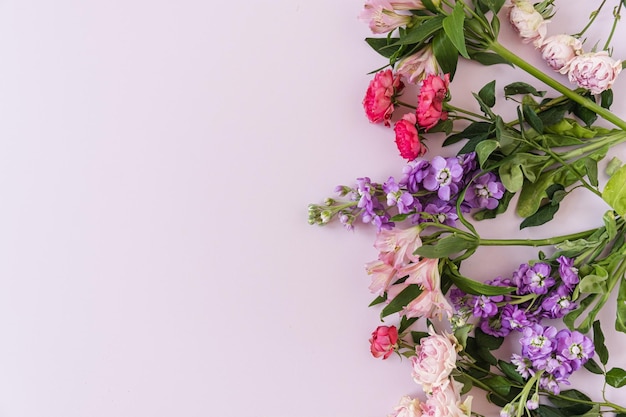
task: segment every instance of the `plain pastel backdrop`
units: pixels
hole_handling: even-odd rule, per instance
[[[391,130],[368,124],[360,105],[371,72],[385,63],[365,45],[368,27],[356,18],[363,4],[358,0],[217,2],[213,0],[0,0],[0,417],[128,417],[132,416],[385,417],[402,395],[417,395],[421,389],[411,380],[408,362],[395,357],[384,362],[371,358],[367,338],[379,322],[377,310],[366,308],[372,297],[363,265],[377,255],[372,247],[375,231],[367,226],[348,233],[335,224],[322,228],[307,225],[307,205],[331,196],[334,187],[366,175],[378,181],[399,173],[404,163],[396,151]],[[571,197],[550,227],[519,232],[515,215],[478,225],[480,232],[491,237],[544,237],[598,225],[604,206],[583,194]],[[475,109],[470,93],[495,78],[501,88],[507,82],[531,78],[507,66],[487,67],[463,61],[450,90],[455,104]],[[537,253],[535,248],[482,250],[467,266],[466,274],[483,279],[504,275]],[[582,28],[592,7],[583,1],[558,1],[550,33],[575,32]],[[503,23],[502,40],[538,66],[543,65],[533,47],[521,44]],[[601,16],[587,42],[588,47],[608,33],[609,15]],[[626,104],[618,93],[613,110],[626,117]],[[440,150],[435,137],[429,144],[433,153],[453,154],[457,149]],[[608,334],[611,347],[626,343],[623,335]],[[624,366],[624,353],[612,358],[614,366]],[[514,110],[499,94],[504,113]],[[614,86],[617,92],[626,88],[623,78]],[[615,56],[626,57],[623,45]],[[613,323],[609,308],[606,327]],[[621,27],[615,39],[624,39]]]

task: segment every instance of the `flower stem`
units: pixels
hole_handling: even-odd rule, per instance
[[[614,20],[611,31],[604,46],[603,50],[608,50],[618,22],[620,19],[620,11],[623,4],[623,2],[619,0],[618,6],[615,7],[614,12]]]
[[[513,64],[562,94],[571,100],[592,111],[607,121],[613,124],[623,130],[626,130],[626,122],[608,110],[602,107],[593,101],[578,94],[541,71],[537,68],[509,50],[497,41],[493,41],[489,43],[488,48]]]
[[[590,16],[589,21],[585,27],[578,33],[573,35],[575,37],[580,38],[594,22],[601,10],[606,2],[606,0],[603,0],[599,7],[594,11],[592,12]]]
[[[542,239],[479,239],[479,246],[531,246],[535,247],[544,246],[550,246],[570,240],[584,239],[593,234],[597,229],[588,230],[571,234]]]
[[[443,108],[450,111],[454,111],[458,113],[463,113],[470,116],[483,120],[488,121],[490,121],[490,119],[482,115],[451,105],[449,103],[445,103]]]

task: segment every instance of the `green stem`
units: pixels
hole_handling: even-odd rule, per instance
[[[497,41],[493,41],[489,43],[488,48],[513,64],[562,94],[571,100],[592,111],[607,121],[613,124],[623,130],[626,130],[626,122],[608,110],[602,107],[593,101],[578,94],[552,78],[509,50]]]
[[[532,246],[536,247],[541,246],[550,246],[570,240],[583,239],[588,237],[598,229],[592,229],[586,231],[543,239],[479,239],[479,246]]]
[[[417,109],[417,107],[413,105],[397,100],[396,99],[395,103],[402,106],[415,110]]]
[[[603,50],[608,50],[611,41],[616,29],[618,21],[620,20],[620,12],[623,2],[621,1],[620,0],[618,5],[614,10],[614,20],[611,31],[604,46]]]
[[[626,132],[620,131],[616,131],[616,132],[603,138],[597,140],[588,144],[588,145],[580,147],[570,151],[559,154],[563,160],[567,160],[579,157],[596,150],[606,146],[610,147],[622,142],[626,141]]]
[[[470,116],[483,120],[488,121],[490,121],[490,119],[482,115],[451,105],[449,103],[445,103],[444,105],[444,109],[457,112],[463,113]]]
[[[574,35],[573,36],[578,38],[582,36],[588,29],[593,23],[603,7],[607,0],[603,0],[599,7],[595,11],[591,13],[589,21],[585,27],[578,33]]]

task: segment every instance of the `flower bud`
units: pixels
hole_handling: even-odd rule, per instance
[[[524,43],[528,43],[532,42],[535,47],[540,47],[546,34],[548,21],[544,19],[542,15],[534,9],[533,4],[525,0],[513,0],[509,10],[509,19],[514,28],[522,39]]]
[[[416,53],[402,59],[399,63],[396,72],[406,78],[409,83],[417,84],[426,78],[427,76],[432,74],[437,75],[439,72],[439,66],[434,54],[431,46],[427,46]]]
[[[571,60],[577,56],[582,54],[582,42],[578,39],[572,36],[563,34],[547,37],[541,47],[542,57],[551,68],[555,70],[564,73],[568,71]]]
[[[537,392],[535,392],[532,396],[526,403],[526,408],[529,410],[536,410],[539,406],[539,396]]]

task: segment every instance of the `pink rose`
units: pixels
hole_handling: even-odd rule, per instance
[[[381,357],[386,360],[394,351],[397,347],[398,336],[398,332],[395,326],[379,326],[372,334],[372,336],[369,341],[371,345],[370,349],[373,356],[377,358]]]
[[[438,74],[439,70],[438,63],[433,53],[432,46],[426,46],[416,53],[402,59],[398,64],[396,72],[406,78],[408,82],[416,84],[420,82],[429,75],[434,74]]]
[[[460,391],[459,383],[451,379],[450,383],[442,387],[434,388],[432,394],[422,406],[423,417],[466,417],[471,415],[471,405],[472,397],[468,396],[466,400],[462,403],[459,393]]]
[[[423,83],[418,96],[417,119],[418,125],[426,130],[428,130],[437,124],[441,120],[447,120],[447,112],[443,112],[443,103],[447,94],[449,83],[449,73],[442,78],[436,75],[431,74],[424,79]]]
[[[387,417],[421,417],[422,415],[420,400],[416,398],[414,399],[407,396],[403,396],[400,401],[398,405],[394,408],[394,412]]]
[[[372,32],[376,34],[381,34],[389,32],[399,27],[407,25],[411,22],[411,16],[394,12],[394,8],[391,2],[387,0],[368,0],[364,6],[363,10],[359,16],[360,19],[368,24]]]
[[[390,69],[376,73],[374,78],[370,83],[363,101],[363,105],[368,119],[373,123],[379,123],[383,122],[386,126],[390,126],[390,122],[391,116],[394,110],[394,99],[400,93],[404,87],[399,75],[394,75]]]
[[[453,335],[442,335],[436,334],[431,326],[428,337],[421,339],[420,343],[416,348],[416,356],[411,357],[411,361],[413,368],[412,376],[416,383],[421,384],[426,393],[431,393],[437,388],[444,388],[450,383],[449,376],[452,370],[456,368],[457,350],[457,342]]]
[[[416,125],[417,121],[414,112],[409,114],[405,114],[394,126],[395,137],[395,141],[401,157],[411,161],[425,154],[428,149],[421,143]]]
[[[413,254],[422,244],[420,236],[420,228],[415,226],[404,229],[397,228],[389,229],[383,229],[378,232],[374,247],[384,256],[390,255],[392,264],[397,267],[401,267],[410,262],[415,262],[419,261],[419,256]]]
[[[531,3],[525,0],[513,0],[509,10],[509,19],[512,25],[517,32],[524,43],[533,43],[535,47],[540,47],[546,34],[548,21],[544,20],[543,16],[537,12]]]
[[[570,62],[569,67],[568,77],[570,81],[580,87],[585,88],[590,90],[592,94],[598,94],[605,90],[610,89],[622,69],[622,64],[620,60],[616,61],[611,58],[605,50],[600,52],[583,54],[576,57]]]
[[[542,57],[550,67],[557,71],[567,71],[571,60],[582,53],[582,42],[578,39],[572,36],[563,34],[548,37],[541,46]]]

